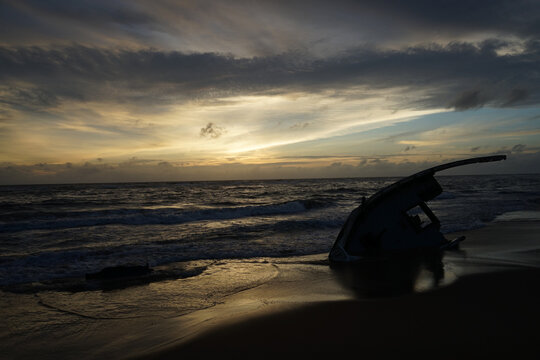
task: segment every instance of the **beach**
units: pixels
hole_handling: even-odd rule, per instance
[[[258,353],[264,358],[289,355],[310,356],[318,354],[345,356],[352,353],[379,358],[393,358],[405,356],[435,357],[444,359],[498,357],[502,355],[512,357],[538,356],[538,342],[540,338],[537,328],[540,315],[538,304],[540,293],[538,285],[539,271],[535,269],[472,276],[458,281],[455,285],[426,294],[373,301],[348,300],[317,303],[266,315],[215,329],[187,343],[158,352],[147,358],[160,359],[207,357],[218,354],[246,358]]]
[[[187,310],[180,314],[173,312],[175,294],[181,294],[188,279],[174,279],[109,291],[16,293],[2,292],[1,314],[4,320],[0,333],[0,349],[5,359],[119,358],[144,359],[202,358],[227,355],[245,358],[254,356],[268,358],[277,356],[356,353],[386,358],[409,355],[445,358],[537,354],[540,293],[540,251],[540,221],[504,221],[492,223],[482,228],[454,234],[467,236],[459,252],[448,252],[440,259],[415,258],[409,262],[392,262],[381,267],[346,270],[330,267],[325,254],[286,257],[224,260],[207,269],[207,283],[198,282],[201,300],[212,298],[212,292],[219,292],[218,283],[235,283],[234,289],[192,311]]]
[[[451,273],[447,284],[396,295],[365,297],[365,291],[359,294],[354,288],[350,299],[315,300],[321,293],[317,291],[314,301],[283,305],[283,309],[267,313],[263,311],[247,319],[239,320],[213,328],[195,338],[156,352],[145,358],[160,359],[203,357],[219,354],[227,354],[247,358],[256,353],[265,358],[295,354],[301,356],[321,354],[346,356],[352,352],[362,356],[374,356],[378,358],[393,358],[405,356],[435,357],[444,359],[463,358],[512,357],[537,356],[540,334],[537,329],[540,318],[540,270],[538,266],[540,223],[514,222],[494,225],[466,233],[468,243],[462,245],[463,253],[444,263]],[[313,291],[313,285],[309,280],[306,284],[296,283],[302,293]],[[423,281],[418,273],[412,281]],[[401,288],[401,284],[393,284]]]
[[[47,360],[264,359],[343,358],[394,359],[427,357],[435,359],[540,359],[540,90],[540,0],[462,1],[322,1],[110,0],[70,1],[6,0],[0,6],[0,360]]]

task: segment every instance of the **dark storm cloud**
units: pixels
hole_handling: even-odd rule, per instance
[[[19,4],[24,2],[24,8],[31,12],[44,16],[48,16],[56,18],[66,18],[75,21],[79,21],[90,22],[94,24],[116,23],[119,24],[134,24],[151,22],[152,18],[139,9],[130,6],[129,2],[106,0],[108,1],[85,0],[72,1],[68,0],[55,0],[51,1],[33,0],[17,1]]]
[[[502,56],[495,51],[505,44],[487,41],[477,46],[467,43],[451,43],[446,46],[434,45],[411,47],[401,50],[386,51],[369,48],[359,48],[339,56],[323,59],[311,57],[302,52],[292,52],[266,57],[241,58],[215,53],[187,53],[152,50],[111,50],[81,46],[76,46],[47,49],[39,47],[0,47],[0,86],[7,98],[4,102],[17,103],[21,106],[50,106],[66,100],[115,102],[143,105],[178,103],[185,100],[214,98],[248,94],[276,94],[294,91],[314,93],[327,90],[341,91],[360,86],[371,88],[407,87],[429,91],[429,96],[413,106],[418,108],[449,107],[461,110],[487,105],[508,106],[539,103],[540,65],[538,61],[540,50],[537,42],[530,41],[522,53]]]
[[[442,31],[450,29],[456,31],[477,30],[502,32],[525,35],[539,35],[540,27],[538,21],[539,2],[535,0],[477,0],[473,1],[455,0],[436,1],[428,0],[414,0],[410,1],[390,0],[369,0],[360,2],[365,6],[410,22],[419,27],[431,28],[435,27]]]
[[[158,24],[157,19],[153,19],[140,9],[128,2],[111,0],[103,1],[82,0],[78,1],[60,0],[47,1],[35,0],[19,0],[11,1],[7,0],[1,4],[0,21],[0,29],[3,33],[4,41],[11,43],[31,43],[37,39],[46,39],[53,42],[61,40],[86,41],[93,37],[97,41],[97,34],[106,34],[112,31],[128,32],[138,26],[145,25]],[[94,35],[85,35],[85,29],[93,28]]]
[[[480,91],[474,90],[476,91],[467,91],[459,95],[459,96],[449,105],[457,110],[466,110],[474,108],[478,108],[484,105],[485,101],[480,95]]]
[[[245,41],[251,41],[251,46],[271,47],[273,43],[284,39],[280,36],[273,38],[271,33],[287,32],[291,38],[313,41],[323,41],[330,36],[327,28],[359,33],[367,29],[374,42],[386,36],[397,37],[409,36],[411,32],[439,36],[473,33],[502,33],[526,37],[537,36],[540,32],[538,17],[540,6],[537,0],[447,0],[443,1],[421,0],[337,0],[333,1],[313,0],[306,1],[274,0],[233,0],[222,2],[211,0],[185,1],[155,0],[150,2],[133,0],[85,0],[81,1],[61,0],[48,1],[32,0],[3,1],[0,16],[1,30],[7,30],[8,35],[26,43],[31,43],[32,37],[41,38],[45,36],[54,41],[64,40],[79,41],[98,40],[97,36],[87,34],[85,30],[92,29],[94,33],[110,36],[134,38],[140,40],[156,37],[151,31],[166,33],[169,37],[186,36],[186,32],[178,27],[197,32],[205,32],[209,27],[220,31],[216,36],[226,37],[232,35]],[[277,26],[271,31],[264,27],[264,22],[269,21]],[[293,31],[297,29],[308,30],[315,36],[306,36],[303,31]],[[70,26],[71,32],[61,31],[60,27]],[[269,36],[266,46],[259,38]],[[254,28],[254,23],[262,26],[262,32]],[[294,27],[287,26],[294,22]]]
[[[510,106],[513,104],[521,102],[528,98],[530,94],[528,90],[524,89],[512,89],[508,94],[506,100],[503,104],[503,106]]]
[[[47,90],[39,88],[28,88],[24,89],[11,87],[7,87],[4,94],[0,98],[0,103],[8,105],[21,110],[36,110],[49,108],[58,105],[59,103],[57,96]]]
[[[190,100],[206,100],[245,94],[282,94],[292,91],[313,93],[328,90],[344,93],[355,85],[370,88],[408,87],[428,92],[428,96],[410,105],[416,108],[448,107],[463,110],[489,105],[506,107],[538,103],[540,41],[535,40],[540,30],[540,2],[524,0],[434,1],[428,0],[400,1],[396,0],[284,1],[180,1],[158,0],[152,2],[115,0],[69,1],[18,0],[2,2],[0,14],[0,86],[0,101],[16,109],[37,110],[55,107],[67,100],[112,102],[152,109],[152,105],[170,104]],[[462,39],[479,34],[492,34],[493,39],[474,44]],[[513,55],[501,56],[499,53],[516,46],[521,50]],[[216,52],[192,51],[199,45]],[[516,43],[505,41],[510,35]],[[242,57],[235,53],[235,49],[241,49]],[[400,46],[385,47],[389,42]],[[406,46],[409,42],[424,45]],[[361,45],[369,42],[378,46]]]

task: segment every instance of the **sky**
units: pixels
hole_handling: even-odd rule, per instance
[[[446,173],[540,173],[540,2],[536,0],[489,0],[469,1],[447,0],[308,1],[114,0],[0,0],[0,184],[215,180],[377,176],[404,176],[447,161],[503,153],[509,157],[504,163],[473,165]]]

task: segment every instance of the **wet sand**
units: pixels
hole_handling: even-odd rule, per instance
[[[366,296],[365,288],[354,287],[352,299],[306,302],[292,307],[258,314],[215,327],[190,340],[157,351],[143,358],[153,359],[200,358],[228,355],[238,358],[276,358],[293,355],[304,356],[326,355],[353,356],[372,356],[376,358],[429,357],[446,359],[465,358],[498,358],[505,356],[521,358],[540,355],[540,270],[539,266],[540,227],[538,223],[513,223],[493,224],[485,228],[465,233],[468,237],[461,253],[452,255],[445,265],[459,273],[448,285],[407,294],[389,294],[394,296]],[[297,284],[299,291],[310,292],[309,284]],[[403,284],[395,284],[402,290]]]
[[[101,359],[138,358],[149,359],[208,358],[212,356],[243,358],[273,358],[283,356],[312,356],[318,354],[352,356],[374,356],[378,358],[402,357],[410,355],[443,358],[461,358],[539,355],[540,330],[540,222],[497,222],[483,228],[463,233],[467,236],[461,252],[447,253],[443,258],[419,256],[409,261],[393,261],[364,268],[342,269],[329,267],[325,254],[275,259],[224,260],[198,277],[183,280],[167,281],[109,292],[18,294],[2,293],[0,314],[4,320],[0,327],[0,352],[5,359]],[[180,295],[184,294],[190,281],[199,297],[207,299],[215,294],[218,284],[235,283],[234,291],[213,299],[199,309],[175,314],[175,309],[181,307]]]
[[[514,359],[532,355],[539,356],[540,332],[538,328],[540,321],[540,270],[527,269],[494,274],[472,275],[448,287],[434,292],[406,297],[365,301],[355,300],[326,302],[306,305],[295,309],[265,315],[214,329],[184,344],[157,352],[148,358],[163,359],[192,358],[229,355],[244,358],[252,357],[273,358],[294,354],[311,356],[324,354],[346,356],[352,352],[355,356],[374,356],[378,358],[399,358],[403,356],[421,356],[447,359],[509,356]]]

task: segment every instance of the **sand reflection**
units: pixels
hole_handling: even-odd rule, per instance
[[[422,251],[407,254],[391,255],[385,257],[369,259],[347,264],[332,264],[331,268],[342,285],[352,290],[355,296],[360,298],[396,296],[416,292],[428,291],[453,282],[455,276],[452,272],[446,271],[443,261],[443,255],[438,251]]]

